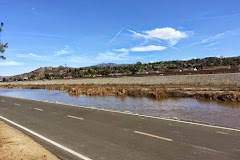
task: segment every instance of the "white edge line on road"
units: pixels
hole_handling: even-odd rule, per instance
[[[134,131],[134,133],[140,134],[143,135],[148,136],[159,139],[172,142],[174,140],[171,139],[158,136],[151,134],[138,131]]]
[[[40,138],[45,141],[47,141],[47,142],[52,144],[53,145],[66,151],[84,160],[91,160],[91,159],[85,156],[70,149],[56,142],[54,142],[54,141],[47,138],[33,131],[18,124],[1,116],[0,117],[0,118],[20,128]]]
[[[67,115],[67,117],[76,119],[83,120],[85,119],[83,118],[77,117],[69,115]]]
[[[39,111],[43,111],[43,109],[36,108],[32,108]]]
[[[230,134],[228,133],[217,131],[216,133],[227,135]]]
[[[240,129],[237,129],[225,127],[210,125],[198,123],[184,121],[172,119],[160,117],[156,117],[144,115],[142,115],[135,113],[119,111],[112,110],[100,108],[92,107],[81,106],[68,104],[58,103],[56,104],[59,104],[67,106],[72,106],[82,108],[98,110],[110,112],[126,114],[131,115],[143,117],[157,119],[163,120],[176,122],[188,124],[197,125],[206,127],[222,129],[227,130],[235,131],[240,132]],[[9,96],[0,95],[0,96],[12,98],[18,98],[22,99],[35,101],[40,102],[55,104],[57,103],[52,102],[36,100],[19,97]]]

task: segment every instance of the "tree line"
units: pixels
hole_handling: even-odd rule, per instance
[[[10,79],[14,80],[24,80],[27,76],[27,79],[31,80],[48,79],[56,79],[73,78],[92,77],[103,76],[101,77],[108,76],[117,76],[150,73],[172,72],[185,71],[183,70],[189,71],[194,69],[201,70],[208,69],[227,68],[236,68],[240,66],[240,57],[228,57],[224,58],[212,57],[205,57],[207,58],[199,59],[200,58],[188,60],[163,61],[151,63],[144,63],[138,62],[135,64],[126,65],[110,66],[102,67],[98,65],[96,66],[87,67],[75,68],[60,66],[56,68],[52,67],[46,67],[38,69],[29,73],[26,73],[21,75],[15,76]]]

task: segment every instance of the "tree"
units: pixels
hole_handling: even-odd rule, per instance
[[[31,74],[30,79],[34,80],[32,79],[36,79],[36,75],[32,75]]]
[[[79,77],[84,77],[85,75],[83,71],[79,71]]]
[[[4,44],[1,43],[1,39],[0,42],[0,53],[4,53],[5,52],[5,48],[7,48],[8,47],[8,43]],[[0,32],[2,31],[3,24],[1,21]],[[3,56],[0,56],[0,59],[7,59]]]
[[[51,79],[51,75],[47,74],[45,74],[45,78],[47,79]]]
[[[138,72],[142,72],[144,68],[143,64],[141,62],[137,62],[135,65],[136,71]]]

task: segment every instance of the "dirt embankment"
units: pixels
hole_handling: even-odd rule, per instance
[[[82,94],[92,96],[142,96],[155,98],[174,97],[190,97],[204,99],[227,101],[235,101],[240,102],[240,73],[234,74],[196,75],[165,76],[139,77],[111,78],[89,79],[62,80],[40,81],[17,82],[7,83],[1,83],[0,88],[14,88],[37,89],[45,89],[66,91],[69,95],[80,95]]]
[[[31,139],[20,132],[0,121],[0,160],[59,160],[56,156],[51,153],[40,145]]]

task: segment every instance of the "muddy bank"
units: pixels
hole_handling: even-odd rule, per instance
[[[127,84],[129,85],[121,84],[97,84],[60,84],[50,85],[52,84],[44,85],[35,85],[31,84],[27,85],[22,85],[1,85],[0,88],[13,88],[34,89],[38,89],[59,90],[64,91],[69,94],[77,96],[81,95],[96,96],[125,96],[146,97],[157,98],[180,97],[188,97],[202,99],[216,100],[225,101],[231,101],[240,102],[240,86],[234,85],[209,86],[197,85],[137,85]]]
[[[51,153],[40,145],[31,139],[20,132],[0,121],[0,160],[50,160],[59,160],[56,156]]]

